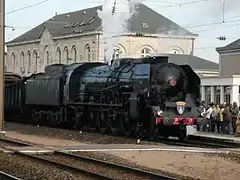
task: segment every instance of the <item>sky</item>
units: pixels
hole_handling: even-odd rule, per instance
[[[198,35],[197,39],[196,39],[194,51],[195,55],[215,62],[219,60],[218,54],[215,49],[226,45],[240,38],[239,32],[240,30],[240,0],[163,0],[146,0],[142,2],[162,15],[170,19],[181,26]],[[41,3],[44,0],[6,0],[6,23],[6,42],[20,35],[53,16],[57,13],[59,14],[96,6],[103,5],[105,0],[45,0],[45,2]],[[216,38],[220,36],[224,36],[227,38],[224,42]],[[31,5],[39,2],[39,4],[31,7]],[[24,8],[28,6],[30,7]]]

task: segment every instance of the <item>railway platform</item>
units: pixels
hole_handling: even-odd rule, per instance
[[[227,135],[219,134],[208,132],[201,132],[197,131],[193,133],[188,135],[188,139],[197,140],[206,140],[214,142],[214,141],[217,142],[221,141],[222,142],[227,142],[225,143],[230,142],[240,144],[240,137],[235,137],[232,135]]]

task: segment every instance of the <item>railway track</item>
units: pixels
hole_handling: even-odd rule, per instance
[[[24,146],[33,146],[38,145],[33,143],[17,140],[9,138],[0,138],[0,145],[5,147],[6,146],[21,146],[19,147]]]
[[[50,165],[69,172],[76,174],[81,174],[92,178],[92,179],[115,180],[120,180],[125,179],[123,180],[131,179],[138,180],[142,179],[147,180],[177,180],[176,178],[163,175],[140,169],[122,165],[120,165],[101,160],[88,157],[64,152],[56,150],[53,150],[53,153],[49,154],[44,154],[40,155],[23,153],[8,147],[3,147],[6,149],[14,152],[14,154],[28,159],[37,162]],[[9,143],[16,144],[24,146],[27,146],[31,144],[24,142],[20,142],[22,141],[17,142],[16,140],[11,141],[11,139],[5,140]]]
[[[22,180],[18,178],[7,173],[0,171],[0,180]]]

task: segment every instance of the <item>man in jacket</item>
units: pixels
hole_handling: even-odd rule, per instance
[[[213,134],[215,131],[215,127],[217,123],[219,120],[219,115],[220,109],[218,105],[216,103],[213,107],[212,117],[211,122],[211,130]]]
[[[230,127],[229,127],[231,119],[230,104],[227,103],[224,109],[223,114],[223,133],[228,134],[230,133]]]
[[[239,109],[237,103],[238,102],[234,102],[231,110],[232,119],[231,123],[233,131],[233,134],[237,133],[236,132],[236,122],[238,117]]]
[[[209,133],[210,129],[210,125],[212,116],[213,108],[212,109],[213,105],[211,102],[208,106],[208,108],[205,114],[206,122],[205,122],[203,131],[207,130]]]

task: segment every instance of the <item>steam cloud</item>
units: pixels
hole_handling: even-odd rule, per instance
[[[103,36],[105,43],[104,47],[105,51],[105,57],[108,64],[111,60],[114,53],[114,49],[113,48],[118,45],[120,38],[121,34],[122,35],[128,31],[128,21],[136,11],[136,8],[139,3],[143,2],[143,0],[105,0],[105,2],[103,6],[102,5],[102,10],[98,10],[98,15],[102,21],[102,26]]]

